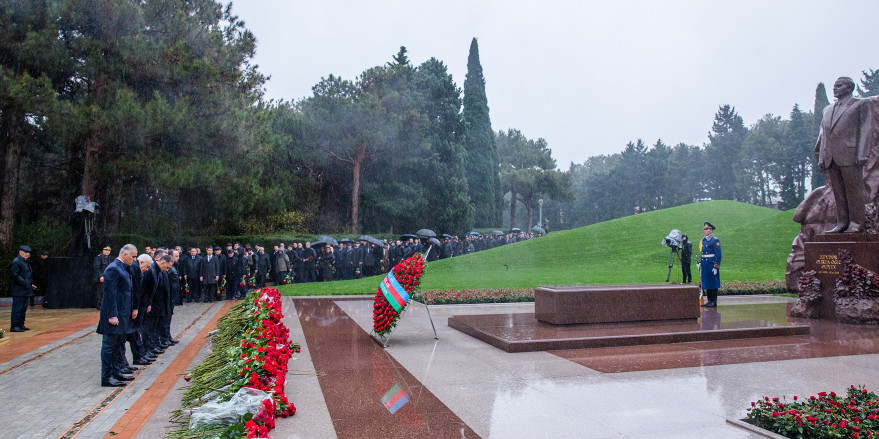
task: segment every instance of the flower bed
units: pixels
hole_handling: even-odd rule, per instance
[[[743,282],[737,281],[732,282],[722,282],[721,287],[718,292],[719,295],[746,295],[769,294],[784,294],[789,292],[784,281]]]
[[[429,305],[462,304],[498,303],[521,302],[534,302],[534,289],[479,289],[457,290],[431,290],[419,292],[413,296],[413,300]]]
[[[800,399],[795,395],[792,401],[768,397],[751,403],[746,420],[751,424],[789,438],[817,439],[830,438],[866,438],[879,439],[879,397],[862,386],[860,387],[850,386],[845,397],[832,392],[821,392],[816,396]]]
[[[274,427],[275,416],[292,416],[296,410],[285,394],[285,378],[288,362],[294,352],[299,352],[299,345],[289,341],[289,331],[282,322],[281,299],[277,289],[264,288],[251,292],[225,316],[219,320],[217,332],[214,336],[214,349],[204,362],[190,371],[184,378],[190,383],[182,399],[181,409],[174,412],[172,420],[182,427],[169,433],[169,437],[176,438],[226,437],[266,437]],[[192,425],[191,418],[210,403],[215,405],[228,402],[240,389],[246,388],[264,392],[269,397],[262,401],[258,408],[240,416],[234,416],[238,420]]]

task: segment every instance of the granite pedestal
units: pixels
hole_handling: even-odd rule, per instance
[[[700,317],[699,288],[694,285],[670,284],[647,284],[643,285],[585,285],[563,286],[540,286],[535,291],[535,318],[543,322],[561,325],[650,321],[696,319]]]
[[[856,263],[871,271],[879,273],[879,235],[859,233],[833,233],[815,235],[814,241],[805,243],[804,247],[805,263],[805,271],[814,270],[821,284],[822,299],[820,303],[820,318],[835,319],[836,315],[834,300],[834,293],[836,282],[843,267],[839,254],[843,249],[850,254]]]

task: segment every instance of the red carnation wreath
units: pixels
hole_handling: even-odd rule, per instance
[[[373,329],[377,336],[384,337],[388,335],[397,324],[400,314],[405,307],[405,304],[399,313],[386,298],[380,286],[374,298],[374,308],[373,312],[374,324]],[[392,271],[395,279],[405,290],[410,297],[414,294],[420,282],[424,264],[424,260],[421,254],[417,253],[415,255],[403,261],[395,266]]]

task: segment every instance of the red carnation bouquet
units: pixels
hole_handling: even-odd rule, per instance
[[[399,311],[387,300],[381,286],[375,295],[373,312],[374,322],[373,330],[379,337],[386,337],[391,332],[398,322],[400,314],[408,303],[408,300],[405,300]],[[393,268],[392,272],[395,279],[407,294],[407,298],[412,296],[416,291],[422,275],[424,264],[424,260],[421,254],[417,253],[415,255],[402,261]]]

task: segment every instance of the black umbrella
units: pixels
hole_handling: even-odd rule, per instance
[[[532,226],[532,231],[542,234],[546,234],[546,230],[539,226],[534,226],[533,228]]]
[[[435,232],[429,229],[421,229],[416,232],[416,236],[417,235],[424,237],[435,237],[437,236]]]
[[[444,238],[449,238],[450,240],[451,236],[452,235],[446,234],[442,234],[443,239]]]
[[[361,235],[358,239],[358,241],[367,241],[370,239],[374,239],[369,235]]]
[[[341,244],[351,244],[356,242],[348,238],[343,238],[338,241]]]
[[[437,246],[441,246],[442,245],[440,241],[438,239],[434,238],[430,238],[429,241],[432,244]]]
[[[479,233],[475,231],[471,231],[466,233],[466,236],[481,236],[480,233]]]
[[[505,233],[499,230],[496,230],[491,233],[494,236],[501,236],[505,235]]]
[[[328,244],[334,246],[338,246],[338,242],[333,238],[329,236],[325,235],[322,235],[317,238],[317,241],[320,241]]]
[[[327,245],[327,243],[322,241],[314,241],[316,242],[311,242],[310,245],[312,247],[320,247],[324,245]]]
[[[399,237],[400,240],[403,241],[412,239],[413,240],[417,239],[417,236],[410,234],[404,234]]]
[[[519,228],[511,228],[511,233],[520,233],[523,231]]]
[[[385,246],[385,242],[376,238],[370,236],[368,242],[378,246],[383,247]]]

